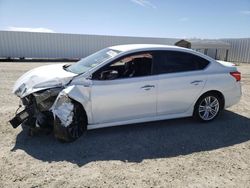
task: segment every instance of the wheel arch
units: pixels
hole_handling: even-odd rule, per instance
[[[199,100],[205,95],[209,94],[213,94],[217,95],[220,99],[222,103],[222,108],[220,109],[224,109],[225,105],[225,98],[222,92],[221,92],[217,90],[211,90],[207,91],[201,94],[196,101],[194,106],[193,113],[194,114],[196,106],[197,106]]]
[[[82,111],[86,121],[86,127],[88,124],[88,120],[89,122],[88,117],[88,116],[84,106],[78,101],[70,97],[69,97],[72,101],[75,106],[76,104],[77,108],[81,108]]]
[[[87,122],[88,124],[93,122],[92,107],[91,102],[90,89],[81,85],[74,85],[67,87],[64,91],[68,96],[68,97],[77,102],[81,105],[85,113],[87,118]]]
[[[52,108],[52,112],[54,116],[54,124],[53,122],[54,133],[55,137],[59,140],[69,142],[74,140],[79,137],[79,135],[80,134],[81,137],[82,132],[87,130],[88,122],[88,117],[86,111],[84,107],[81,103],[67,95],[68,94],[62,93],[64,94],[59,95],[54,104]],[[77,127],[74,125],[78,125],[76,126],[82,128],[77,128],[77,134],[76,138],[74,133],[72,137],[72,134],[69,134],[69,127]],[[78,130],[83,130],[79,133],[79,131]]]

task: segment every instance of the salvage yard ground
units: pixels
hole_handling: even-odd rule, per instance
[[[41,135],[30,137],[25,131],[21,131],[21,127],[14,129],[8,124],[8,120],[13,116],[19,101],[11,92],[12,87],[16,79],[28,70],[46,63],[0,63],[0,165],[0,187],[169,187],[250,187],[250,65],[242,64],[238,67],[243,76],[242,81],[243,96],[240,103],[226,110],[213,122],[204,124],[196,122],[189,118],[148,123],[118,127],[114,127],[89,131],[81,139],[69,144],[63,144],[55,140],[53,135]]]

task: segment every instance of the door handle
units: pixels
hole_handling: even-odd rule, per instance
[[[193,81],[189,84],[197,85],[202,82],[204,81],[202,80],[196,80],[194,81]]]
[[[150,89],[155,87],[155,85],[144,85],[146,86],[142,86],[141,89],[147,90],[151,90]]]

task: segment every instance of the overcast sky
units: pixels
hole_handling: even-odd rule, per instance
[[[146,37],[187,38],[237,38],[250,37],[250,0],[0,0],[0,30],[25,31],[67,33],[109,35],[138,36]]]

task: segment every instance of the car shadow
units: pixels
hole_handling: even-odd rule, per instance
[[[149,159],[164,158],[190,154],[196,152],[213,150],[238,144],[250,140],[250,119],[235,113],[228,111],[224,111],[216,120],[208,123],[203,123],[197,122],[190,118],[172,120],[168,120],[141,124],[106,128],[88,131],[84,136],[72,143],[68,143],[64,144],[59,142],[51,135],[41,135],[33,137],[29,137],[25,131],[21,131],[17,137],[15,145],[12,151],[19,149],[23,150],[28,154],[37,159],[48,162],[57,161],[68,161],[76,164],[80,166],[84,165],[92,161],[97,161],[116,160],[132,162],[140,162],[145,159]]]

